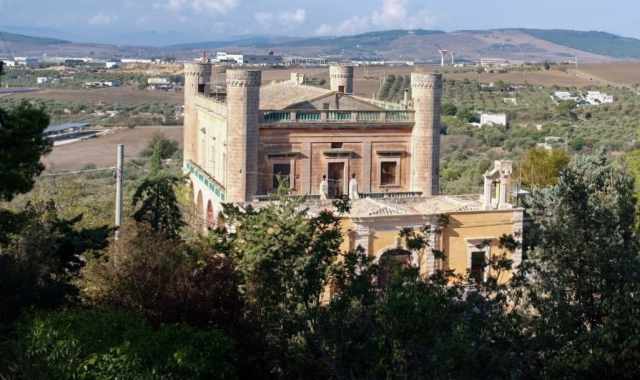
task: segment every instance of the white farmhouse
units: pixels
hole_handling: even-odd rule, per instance
[[[504,113],[495,113],[497,114],[489,113],[482,113],[480,116],[480,126],[490,126],[492,125],[497,126],[508,126],[508,115]]]
[[[586,102],[590,104],[591,105],[610,104],[614,102],[614,97],[598,91],[588,91],[586,96],[585,98]]]

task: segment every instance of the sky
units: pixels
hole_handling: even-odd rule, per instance
[[[80,42],[94,42],[124,44],[145,44],[162,45],[185,42],[216,41],[244,35],[305,36],[319,36],[353,34],[375,30],[420,28],[450,31],[464,29],[482,29],[520,27],[552,29],[599,30],[640,39],[640,0],[363,0],[89,0],[0,0],[0,30],[62,38]]]

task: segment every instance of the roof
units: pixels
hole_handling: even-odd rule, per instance
[[[334,91],[314,86],[306,85],[302,85],[289,81],[285,81],[269,84],[261,87],[260,92],[260,109],[265,110],[306,109],[323,110],[325,105],[328,104],[331,110],[366,111],[381,111],[385,109],[381,105],[360,97],[353,96],[348,94],[339,94]]]
[[[265,85],[260,88],[260,108],[267,110],[278,110],[286,108],[290,105],[312,100],[316,98],[331,94],[330,90],[313,86],[301,85],[294,84],[290,82],[279,82]]]
[[[364,218],[392,217],[413,216],[426,216],[462,212],[477,212],[484,211],[481,195],[475,194],[473,195],[441,195],[429,197],[385,198],[363,198],[351,201],[351,210],[348,217],[357,219]],[[308,208],[309,215],[317,215],[323,210],[329,209],[333,210],[334,208],[332,200],[309,199],[304,202],[303,207]],[[258,208],[267,206],[269,202],[257,202],[252,205]],[[504,210],[491,210],[494,211],[506,211]]]
[[[63,124],[55,125],[51,125],[46,128],[43,132],[44,134],[62,131],[69,129],[83,129],[88,127],[91,125],[88,123],[65,123]]]

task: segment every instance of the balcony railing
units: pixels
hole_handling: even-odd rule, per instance
[[[377,192],[373,193],[359,193],[360,198],[383,199],[399,199],[416,198],[422,196],[422,192]],[[293,194],[288,197],[301,199],[305,201],[315,201],[320,200],[320,196],[316,194],[308,195],[299,195]],[[267,195],[261,195],[255,196],[255,200],[262,202],[263,201],[271,201],[279,199],[275,194],[269,194]]]
[[[195,177],[199,183],[203,185],[211,191],[216,197],[218,201],[223,202],[225,201],[225,190],[223,186],[214,179],[204,170],[199,166],[193,162],[188,160],[184,165],[184,170]]]
[[[405,110],[401,111],[351,111],[329,110],[295,110],[291,111],[273,110],[261,111],[259,119],[261,123],[268,124],[291,123],[364,123],[377,124],[400,123],[412,123],[414,120],[414,112]]]

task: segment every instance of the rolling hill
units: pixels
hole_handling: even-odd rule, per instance
[[[172,56],[183,58],[199,56],[203,50],[222,50],[247,53],[264,53],[271,51],[282,55],[315,56],[383,60],[408,60],[426,62],[437,62],[440,58],[438,50],[444,48],[454,52],[457,61],[476,61],[483,57],[503,58],[515,61],[564,61],[576,57],[583,62],[599,62],[623,59],[640,59],[640,40],[601,32],[587,31],[524,29],[496,29],[492,30],[464,30],[449,32],[434,30],[386,30],[346,36],[301,38],[272,36],[247,36],[224,40],[199,42],[161,47],[141,47],[78,43],[61,40],[0,32],[0,55],[87,55],[104,58],[130,56]]]

